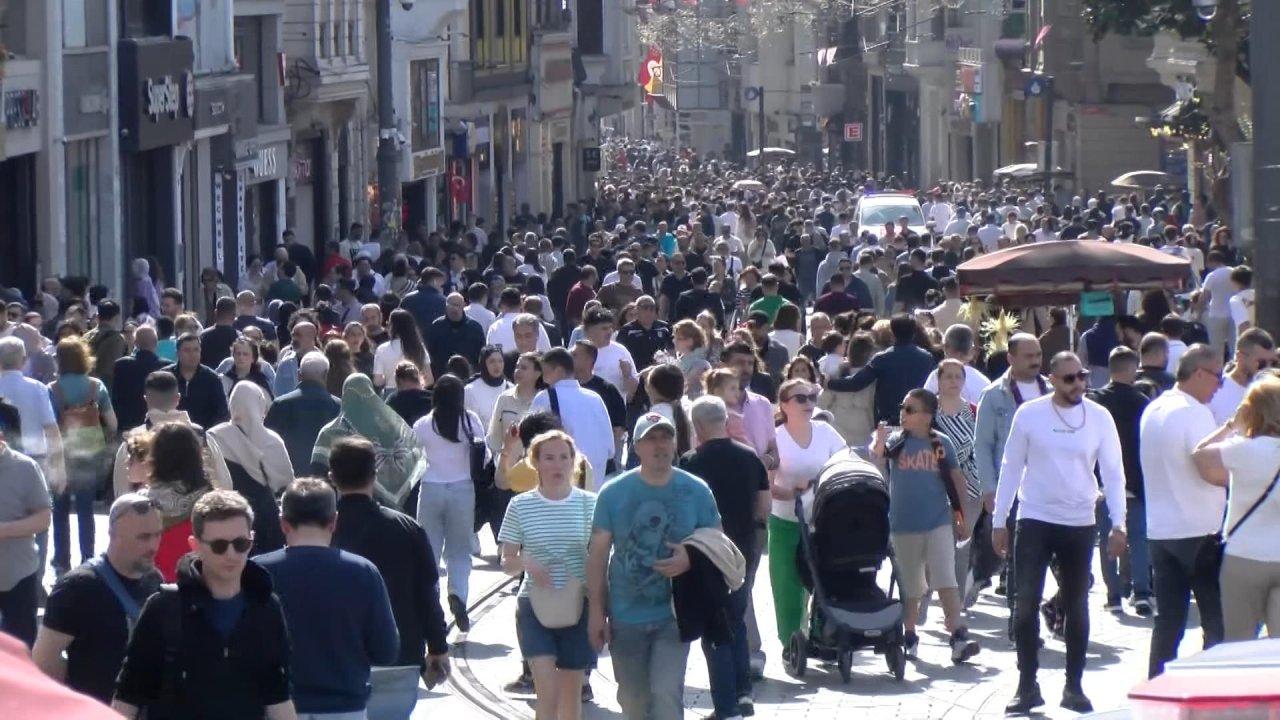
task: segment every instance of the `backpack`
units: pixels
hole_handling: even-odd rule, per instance
[[[54,382],[52,388],[55,400],[60,412],[59,426],[63,435],[66,455],[76,460],[97,460],[106,451],[106,440],[101,421],[101,416],[98,398],[101,387],[101,381],[90,377],[87,401],[81,405],[73,406],[68,405],[61,380]]]
[[[962,506],[960,498],[950,478],[951,465],[947,458],[945,449],[941,440],[941,434],[936,430],[931,429],[929,438],[931,446],[937,460],[938,474],[948,498],[951,507],[954,512],[962,512]],[[895,460],[905,448],[907,435],[904,433],[899,440],[886,449],[886,460]]]

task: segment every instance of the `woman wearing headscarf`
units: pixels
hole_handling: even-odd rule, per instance
[[[278,549],[285,544],[275,498],[294,478],[293,468],[283,439],[263,424],[271,402],[266,391],[253,382],[242,382],[235,385],[230,394],[229,403],[231,420],[213,427],[207,433],[216,440],[222,452],[232,479],[234,489],[247,499],[254,511],[253,531],[255,540],[251,555],[258,555]]]
[[[151,276],[151,266],[149,261],[144,258],[138,258],[131,263],[133,288],[130,315],[135,316],[146,314],[152,317],[160,317],[160,309],[159,294],[155,282]]]
[[[361,374],[353,374],[347,378],[342,389],[340,414],[320,430],[312,455],[312,474],[323,477],[327,475],[329,454],[334,442],[342,437],[360,436],[373,443],[377,459],[377,481],[375,485],[375,499],[388,507],[399,508],[411,491],[413,484],[425,471],[426,463],[420,446],[410,427],[376,394],[371,379]]]
[[[476,414],[486,428],[489,427],[499,397],[513,386],[504,376],[505,362],[501,347],[496,345],[487,345],[480,350],[478,372],[465,387],[465,401],[466,409]]]

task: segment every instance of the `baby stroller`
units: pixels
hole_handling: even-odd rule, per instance
[[[843,681],[850,682],[853,651],[869,647],[884,656],[889,670],[898,681],[903,679],[907,660],[903,646],[902,603],[895,598],[896,570],[891,576],[887,593],[877,583],[877,572],[887,558],[892,563],[888,522],[889,492],[879,470],[849,449],[831,458],[817,476],[810,527],[801,498],[796,498],[801,540],[797,556],[801,579],[812,594],[808,631],[796,631],[789,640],[787,670],[793,677],[803,677],[809,657],[836,663]]]

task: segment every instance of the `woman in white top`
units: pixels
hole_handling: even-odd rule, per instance
[[[480,350],[478,372],[465,387],[465,405],[467,410],[476,414],[484,426],[488,429],[498,397],[513,386],[504,376],[505,364],[501,348],[495,345],[488,345]]]
[[[372,381],[377,388],[383,388],[389,380],[394,379],[395,366],[406,359],[416,363],[422,376],[424,387],[430,387],[434,381],[431,371],[430,358],[412,315],[405,309],[396,309],[391,312],[388,325],[389,339],[375,350]]]
[[[487,439],[490,452],[498,458],[508,445],[519,445],[519,438],[512,433],[522,418],[529,413],[533,399],[541,387],[542,369],[539,353],[530,352],[519,355],[514,372],[515,382],[497,398],[490,421]],[[504,491],[510,490],[503,463],[495,462],[495,486]]]
[[[791,304],[786,304],[779,308],[774,321],[774,328],[769,334],[770,339],[776,341],[787,350],[788,358],[794,358],[804,343],[804,337],[800,329],[800,313],[799,308]]]
[[[776,428],[779,464],[773,475],[771,484],[772,510],[768,522],[769,539],[768,543],[769,569],[779,638],[784,646],[784,657],[789,658],[790,636],[801,628],[806,609],[806,592],[799,577],[795,561],[800,529],[795,510],[795,498],[800,496],[812,499],[812,484],[820,470],[833,455],[847,447],[845,441],[831,425],[811,417],[819,396],[819,389],[810,382],[797,379],[784,382],[779,391],[779,403],[784,423]]]
[[[677,365],[665,363],[648,368],[645,375],[646,390],[651,402],[650,410],[658,413],[671,420],[676,428],[677,456],[681,456],[692,447],[692,429],[683,406],[680,401],[684,394],[685,385],[684,376]]]
[[[1192,457],[1204,481],[1229,488],[1227,513],[1223,528],[1225,546],[1219,581],[1226,642],[1256,639],[1258,625],[1265,622],[1269,638],[1280,638],[1280,546],[1275,541],[1275,528],[1280,525],[1280,488],[1275,487],[1280,468],[1280,379],[1265,376],[1251,386],[1235,416],[1197,446]]]
[[[427,532],[437,564],[443,555],[447,570],[450,608],[460,629],[467,631],[470,625],[465,605],[471,568],[471,542],[474,526],[476,498],[471,472],[472,439],[484,442],[485,430],[478,417],[464,407],[463,381],[447,373],[436,383],[433,395],[433,410],[414,424],[413,430],[429,463],[422,475],[417,510],[417,520]]]

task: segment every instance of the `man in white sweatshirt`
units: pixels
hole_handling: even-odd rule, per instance
[[[1014,631],[1021,676],[1017,693],[1005,711],[1010,714],[1025,714],[1044,703],[1037,681],[1039,638],[1039,615],[1046,570],[1056,558],[1062,611],[1066,620],[1066,680],[1061,706],[1076,712],[1093,712],[1081,684],[1088,641],[1087,598],[1096,532],[1097,482],[1094,475],[1095,464],[1100,470],[1107,509],[1114,525],[1108,540],[1108,553],[1116,557],[1127,548],[1125,482],[1120,441],[1112,416],[1100,405],[1084,397],[1089,373],[1075,354],[1062,351],[1049,362],[1053,393],[1022,404],[1016,411],[1004,449],[992,520],[992,541],[997,554],[1006,554],[1010,536],[1005,526],[1015,495],[1020,503],[1016,523],[1015,574]]]

